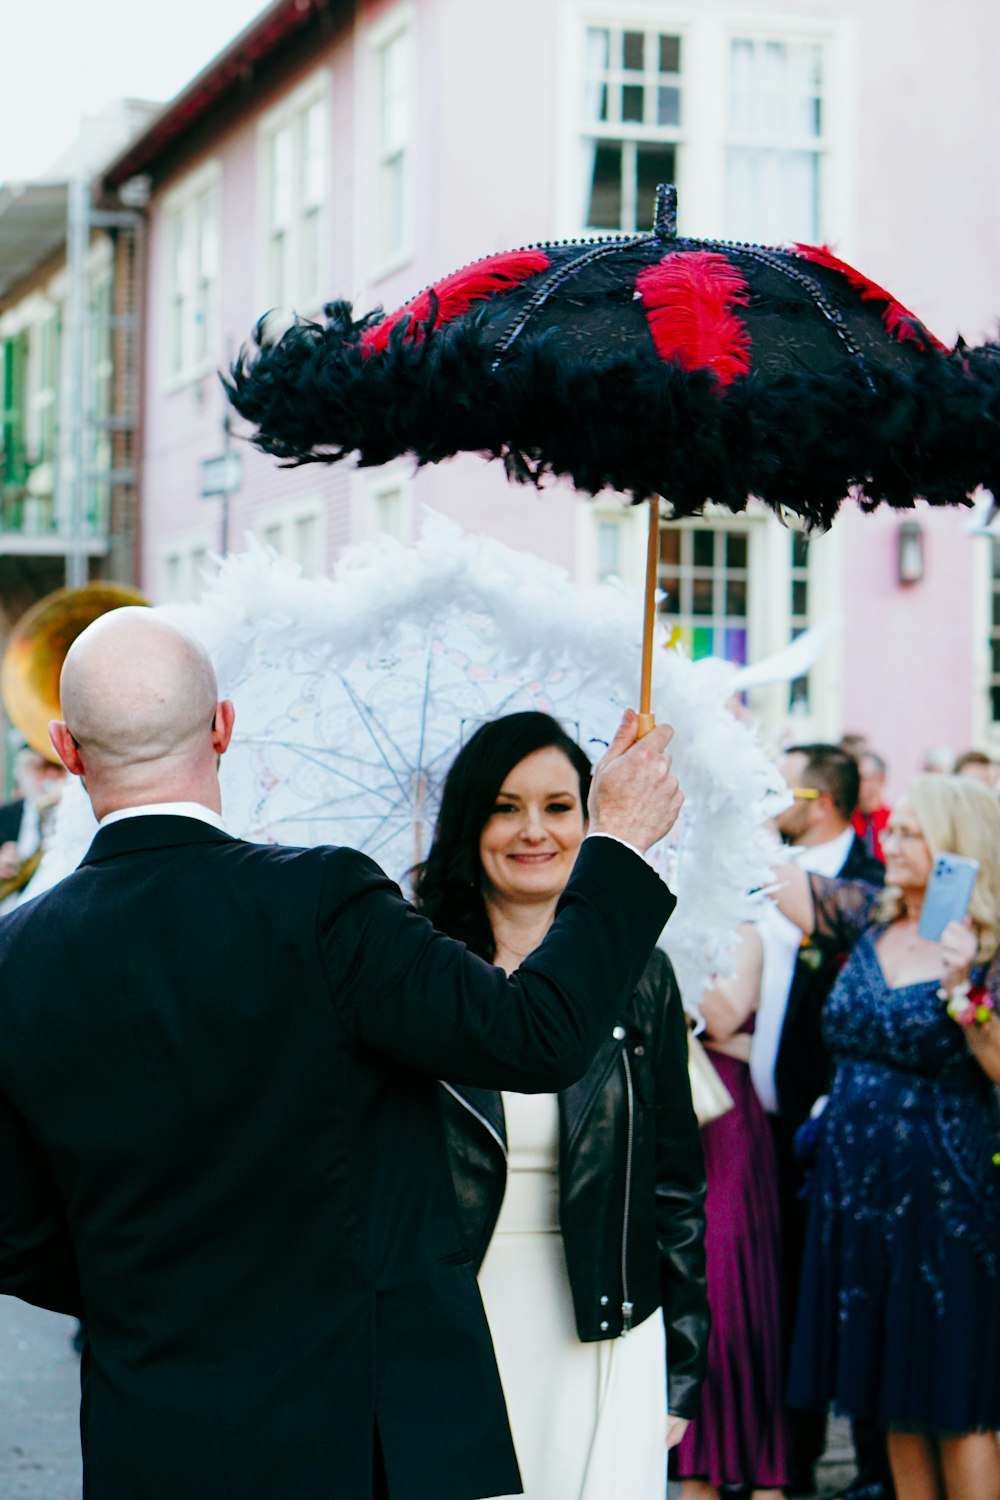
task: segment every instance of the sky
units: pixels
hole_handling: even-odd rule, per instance
[[[148,4],[143,0],[8,0],[3,21],[3,78],[0,87],[0,181],[28,180],[41,173],[72,142],[83,116],[93,114],[114,97],[134,97],[165,101],[174,95],[265,6],[263,0],[170,0],[165,4]]]

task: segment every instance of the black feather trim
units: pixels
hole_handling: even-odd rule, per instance
[[[922,359],[912,366],[821,373],[792,365],[785,374],[753,370],[721,390],[711,373],[661,362],[651,344],[592,349],[560,339],[558,327],[518,341],[500,359],[483,311],[430,332],[420,344],[408,338],[405,321],[395,328],[385,351],[367,358],[358,341],[372,317],[354,321],[348,303],[328,307],[326,325],[299,321],[276,344],[242,352],[223,383],[232,406],[254,427],[254,444],[288,464],[337,461],[354,452],[361,465],[379,465],[407,453],[423,465],[469,450],[503,460],[509,476],[519,481],[559,474],[590,495],[608,488],[642,499],[659,493],[679,516],[699,513],[708,500],[740,512],[752,496],[825,527],[850,493],[868,510],[882,503],[905,509],[921,497],[935,505],[967,504],[978,485],[1000,495],[1000,344]]]

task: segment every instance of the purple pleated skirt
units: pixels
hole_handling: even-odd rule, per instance
[[[701,1478],[717,1486],[769,1488],[785,1486],[789,1477],[784,1411],[779,1289],[780,1235],[775,1159],[768,1121],[754,1091],[747,1064],[713,1051],[709,1055],[734,1099],[734,1108],[702,1130],[707,1180],[706,1221],[707,1287],[713,1323],[709,1346],[708,1372],[698,1413],[677,1450],[677,1472],[680,1478]]]

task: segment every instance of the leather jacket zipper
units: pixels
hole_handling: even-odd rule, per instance
[[[627,1267],[628,1226],[630,1203],[634,1124],[634,1095],[632,1075],[627,1048],[623,1048],[622,1055],[625,1073],[628,1122],[624,1204],[621,1245],[622,1306],[622,1336],[626,1335],[632,1327],[633,1304],[629,1297]]]
[[[458,1091],[445,1081],[441,1080],[442,1087],[471,1115],[478,1121],[496,1143],[501,1151],[505,1162],[508,1158],[506,1143],[487,1119]]]

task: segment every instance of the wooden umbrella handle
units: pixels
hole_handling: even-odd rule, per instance
[[[651,709],[651,687],[653,643],[656,609],[660,536],[659,520],[660,504],[658,495],[648,499],[648,525],[640,693],[637,737],[641,738],[654,728],[656,721]]]

